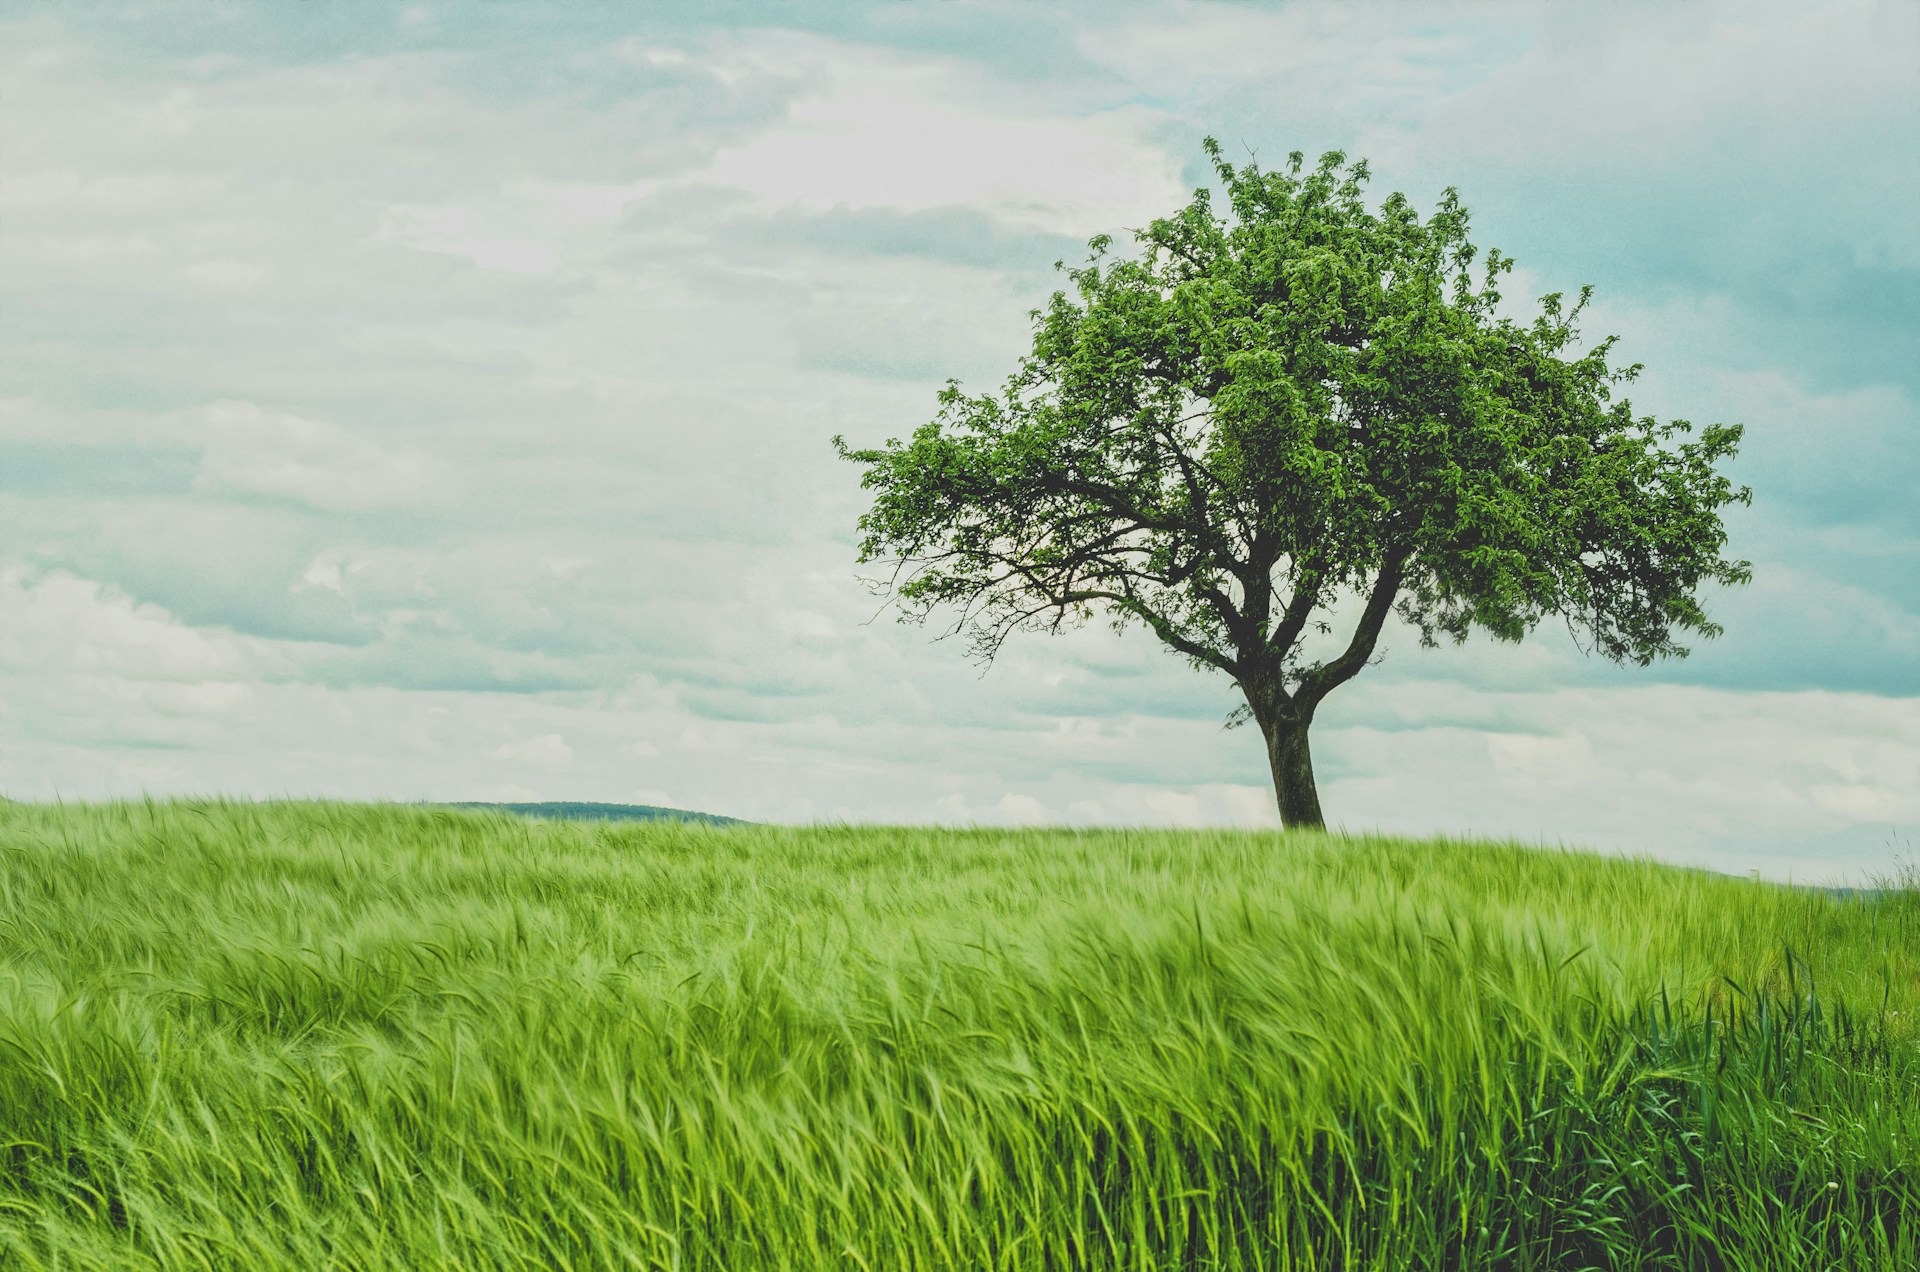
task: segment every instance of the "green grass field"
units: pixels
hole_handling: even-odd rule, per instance
[[[398,806],[185,803],[0,807],[0,1262],[8,1269],[177,1268],[1143,1269],[1204,1268],[1915,1268],[1920,1254],[1920,890],[1845,899],[1629,861],[1496,845],[1222,833],[1097,833],[561,824]]]

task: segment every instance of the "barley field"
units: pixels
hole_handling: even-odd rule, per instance
[[[1500,844],[1267,834],[542,823],[477,812],[326,803],[0,804],[0,1261],[7,1269],[895,1269],[1920,1268],[1920,888],[1840,897],[1634,861]]]

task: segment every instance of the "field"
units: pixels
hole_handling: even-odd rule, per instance
[[[1920,890],[1842,898],[1636,862],[1491,844],[1214,833],[1070,833],[529,823],[486,814],[389,806],[182,803],[0,807],[0,1263],[16,1269],[234,1268],[1087,1269],[1262,1268],[1914,1268],[1920,1252]]]

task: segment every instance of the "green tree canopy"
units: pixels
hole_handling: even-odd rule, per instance
[[[1490,250],[1476,275],[1467,212],[1451,188],[1424,220],[1398,192],[1372,210],[1364,199],[1367,165],[1330,152],[1310,171],[1296,152],[1283,170],[1233,166],[1207,141],[1227,208],[1202,188],[1185,208],[1135,233],[1141,252],[1116,259],[1105,236],[1034,319],[1033,349],[998,393],[970,395],[950,380],[936,417],[903,442],[839,452],[861,465],[874,504],[860,519],[862,561],[892,565],[888,586],[906,621],[949,605],[985,660],[1017,629],[1055,630],[1103,614],[1118,628],[1138,623],[1191,662],[1232,676],[1266,741],[1281,814],[1287,825],[1321,826],[1307,733],[1319,702],[1370,662],[1389,613],[1397,611],[1430,644],[1479,629],[1513,642],[1557,614],[1590,651],[1627,664],[1686,654],[1680,636],[1718,634],[1695,595],[1703,581],[1746,582],[1749,563],[1723,558],[1722,506],[1750,499],[1715,467],[1735,453],[1741,428],[1638,417],[1616,390],[1640,369],[1610,366],[1611,338],[1580,352],[1576,324],[1589,296],[1546,295],[1530,322],[1503,316],[1497,284],[1513,262]],[[1310,657],[1308,637],[1338,621],[1342,640]]]

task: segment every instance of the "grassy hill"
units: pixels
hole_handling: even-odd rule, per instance
[[[509,820],[462,810],[314,804],[0,805],[0,1265],[9,1268],[927,1268],[1908,1268],[1920,1259],[1920,894],[1838,898],[1644,863],[1506,846],[1227,833],[1019,833]]]
[[[683,821],[716,826],[744,824],[737,819],[711,814],[657,806],[566,801],[528,803],[455,802],[433,806],[458,809],[501,812],[517,816],[553,820],[580,821]]]

